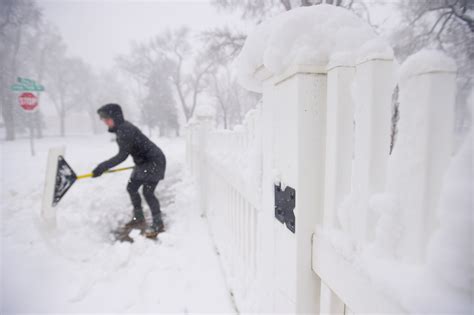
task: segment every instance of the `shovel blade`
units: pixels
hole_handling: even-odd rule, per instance
[[[58,163],[57,167],[56,180],[54,189],[54,193],[52,206],[56,206],[62,198],[74,183],[77,179],[77,176],[73,170],[68,164],[65,160],[63,156],[59,155],[58,158]]]

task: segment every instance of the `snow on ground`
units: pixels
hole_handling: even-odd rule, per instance
[[[160,236],[157,242],[136,235],[134,244],[113,242],[110,231],[131,216],[131,205],[125,188],[130,172],[107,174],[95,179],[83,179],[76,182],[57,207],[58,227],[53,233],[45,229],[39,216],[48,147],[66,144],[66,159],[77,174],[88,173],[100,162],[116,153],[118,147],[108,134],[104,135],[60,138],[52,137],[36,141],[37,156],[31,158],[28,139],[1,143],[1,245],[1,313],[46,312],[142,312],[165,313],[211,312],[228,313],[234,312],[232,304],[209,233],[207,223],[198,213],[194,184],[187,178],[184,169],[184,143],[182,139],[154,139],[167,155],[168,163],[166,179],[158,185],[158,196],[161,202],[167,231]],[[149,216],[149,210],[144,202],[145,213]],[[133,163],[128,159],[123,166]]]

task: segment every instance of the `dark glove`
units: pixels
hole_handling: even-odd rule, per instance
[[[92,172],[92,176],[93,178],[101,176],[107,169],[105,168],[103,164],[99,164]]]

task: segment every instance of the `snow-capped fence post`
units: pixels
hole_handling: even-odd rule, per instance
[[[197,155],[196,156],[196,164],[197,162],[195,177],[196,177],[197,185],[199,188],[199,197],[200,207],[201,214],[205,215],[207,211],[208,205],[208,178],[207,161],[206,157],[208,148],[209,136],[210,130],[212,129],[213,117],[207,111],[204,111],[196,113],[196,117],[197,125],[195,136],[197,137],[196,142]]]
[[[371,58],[360,59],[356,66],[356,71],[354,80],[353,93],[355,105],[354,117],[355,121],[355,128],[354,169],[352,181],[352,188],[357,197],[356,204],[353,208],[358,210],[349,212],[351,224],[349,228],[354,238],[364,243],[373,238],[374,215],[369,212],[368,201],[371,195],[385,191],[388,159],[390,148],[391,120],[392,111],[391,106],[392,95],[395,84],[394,62],[392,58]]]
[[[263,246],[268,264],[265,271],[272,280],[266,284],[272,292],[270,310],[294,313],[317,313],[319,309],[319,295],[320,281],[312,270],[311,263],[311,242],[314,228],[322,219],[324,172],[326,120],[326,75],[324,67],[295,66],[280,76],[265,76],[263,83],[262,125],[263,139],[263,208],[265,220],[268,225],[261,230],[266,234]],[[278,186],[281,185],[281,191],[294,189],[295,207],[286,210],[287,214],[284,224],[276,217],[275,202]],[[293,223],[289,211],[294,214]],[[268,267],[273,265],[273,269]]]
[[[455,90],[456,68],[454,61],[440,52],[426,50],[409,57],[401,67],[400,86],[400,119],[396,141],[390,164],[389,193],[395,193],[398,198],[403,229],[400,255],[412,262],[420,263],[424,261],[427,243],[436,227],[436,214],[443,178],[452,154],[453,146]]]

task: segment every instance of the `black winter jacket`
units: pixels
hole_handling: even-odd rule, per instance
[[[119,105],[115,104],[108,104],[99,108],[98,112],[100,116],[113,118],[115,127],[109,128],[109,132],[116,133],[116,138],[119,148],[118,154],[108,160],[103,162],[98,166],[103,170],[107,170],[121,163],[127,158],[130,153],[136,165],[131,177],[138,180],[156,182],[164,178],[166,167],[166,159],[161,149],[147,137],[135,126],[124,119],[122,111]]]

